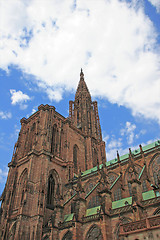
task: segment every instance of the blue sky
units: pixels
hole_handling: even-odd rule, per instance
[[[74,100],[74,96],[79,79],[80,69],[83,68],[85,79],[93,99],[98,101],[100,120],[104,139],[106,143],[107,159],[110,160],[116,157],[116,149],[122,155],[128,152],[128,148],[138,148],[139,144],[145,145],[160,138],[160,11],[160,0],[154,0],[99,0],[81,0],[77,1],[69,0],[58,1],[54,0],[31,0],[27,1],[19,0],[0,0],[0,80],[1,84],[0,105],[0,193],[2,192],[7,176],[7,165],[11,160],[13,150],[20,128],[20,118],[29,116],[36,111],[40,104],[49,104],[55,106],[57,111],[66,117],[68,116],[69,100]]]

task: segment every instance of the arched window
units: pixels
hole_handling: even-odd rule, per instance
[[[69,231],[63,236],[62,240],[72,240],[73,238],[72,237],[72,233],[73,232]]]
[[[152,163],[152,167],[151,170],[152,168],[153,179],[155,184],[158,185],[160,180],[160,156],[156,156]]]
[[[96,149],[94,149],[93,158],[93,167],[97,166],[98,159],[98,155]]]
[[[55,187],[55,182],[53,177],[52,174],[51,174],[48,179],[48,185],[47,198],[47,202],[48,206],[53,206],[54,205],[54,201]]]
[[[53,127],[52,133],[51,148],[51,153],[56,154],[57,152],[57,127],[56,123]]]
[[[90,200],[88,204],[88,208],[87,206],[88,210],[89,208],[93,208],[99,206],[100,204],[100,200],[98,195],[94,196],[90,199]]]
[[[19,190],[18,197],[17,201],[18,200],[16,204],[16,206],[18,202],[18,206],[16,207],[19,207],[19,204],[22,205],[26,203],[26,189],[28,176],[28,172],[26,168],[22,173],[19,179],[19,184],[18,182],[19,186]]]
[[[73,160],[74,168],[74,172],[77,173],[78,171],[78,149],[77,145],[74,145],[73,150]]]
[[[9,235],[7,239],[10,240],[14,240],[15,238],[16,224],[15,222],[14,224],[10,230],[9,231]]]
[[[103,236],[102,235],[101,230],[97,225],[93,225],[89,230],[87,233],[85,240],[103,240]]]
[[[121,190],[122,189],[118,188],[114,191],[114,201],[116,201],[122,199]]]
[[[77,111],[77,126],[79,123],[79,111]]]

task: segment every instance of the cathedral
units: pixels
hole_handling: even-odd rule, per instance
[[[102,138],[101,128],[97,102],[92,100],[84,78],[84,75],[81,69],[80,78],[74,100],[69,102],[69,117],[66,118],[56,111],[55,106],[43,105],[38,106],[38,111],[33,114],[28,118],[21,118],[21,129],[19,133],[18,139],[15,145],[11,162],[8,164],[9,170],[8,176],[4,190],[0,198],[1,203],[0,214],[0,239],[3,240],[145,240],[143,239],[156,240],[160,239],[160,141],[158,140],[146,146],[139,145],[139,149],[133,150],[129,149],[128,153],[121,157],[117,151],[117,157],[109,161],[106,161],[105,143]]]

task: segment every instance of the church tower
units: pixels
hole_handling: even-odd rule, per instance
[[[90,93],[86,84],[84,80],[84,75],[81,68],[80,79],[77,90],[75,96],[75,101],[70,101],[70,116],[69,116],[75,126],[88,136],[95,138],[98,141],[102,141],[102,137],[100,124],[98,110],[97,103],[96,101],[92,102]]]
[[[56,220],[60,222],[63,215],[63,206],[60,205],[64,198],[65,194],[64,186],[73,180],[74,177],[81,171],[85,171],[106,161],[105,152],[105,144],[102,140],[101,130],[98,113],[97,102],[92,102],[90,93],[84,80],[84,75],[81,69],[80,79],[76,93],[74,102],[70,101],[69,118],[64,117],[56,111],[54,106],[44,105],[43,104],[38,107],[38,111],[31,115],[28,119],[24,118],[21,119],[21,128],[17,142],[15,145],[12,161],[8,164],[9,168],[8,176],[5,188],[2,197],[0,235],[2,240],[18,240],[29,239],[38,240],[42,237],[45,226],[50,220],[54,210],[56,209]]]
[[[6,183],[5,188],[0,198],[1,203],[0,214],[0,240],[83,240],[122,240],[127,238],[131,240],[140,239],[159,239],[160,219],[160,140],[140,148],[133,151],[129,148],[129,153],[122,156],[117,152],[117,157],[107,162],[105,155],[105,144],[102,139],[101,130],[98,113],[97,102],[92,102],[91,96],[86,84],[82,70],[81,69],[80,78],[74,100],[69,102],[69,117],[65,118],[55,110],[55,106],[44,105],[40,105],[35,113],[28,118],[21,118],[21,129],[16,143],[14,149],[12,160],[8,165],[9,171]]]

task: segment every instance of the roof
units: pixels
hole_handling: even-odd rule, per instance
[[[112,204],[112,208],[113,210],[119,208],[129,205],[133,204],[132,203],[132,197],[126,197],[128,198],[124,198],[117,201],[113,201]],[[93,215],[96,215],[101,208],[101,206],[95,206],[97,207],[87,209],[86,213],[86,217]],[[153,190],[150,191],[142,193],[143,199],[144,200],[148,200],[156,197],[156,196]],[[70,213],[72,214],[68,214],[64,216],[64,222],[68,222],[73,220],[74,214],[75,213]]]
[[[70,213],[72,214],[68,214],[64,216],[64,222],[72,221],[74,216],[74,213]]]
[[[154,142],[143,147],[142,148],[142,149],[144,153],[151,150],[156,147],[159,146],[160,146],[160,140],[158,140]],[[82,177],[97,172],[97,165],[96,167],[89,169],[83,172],[82,173]],[[106,165],[107,167],[117,163],[118,161],[118,159],[116,158],[114,159],[113,159],[109,161],[106,162]],[[123,161],[129,159],[129,153],[121,156],[120,157],[120,161]],[[137,150],[132,151],[132,154],[135,156],[139,154],[140,154],[140,149],[135,149]],[[99,166],[100,170],[102,168],[102,164],[100,165]]]
[[[142,193],[143,199],[143,200],[147,200],[150,199],[155,198],[155,194],[153,190],[150,191],[149,191]]]
[[[114,209],[126,206],[127,205],[131,205],[132,203],[132,197],[126,197],[128,198],[124,198],[117,201],[112,202],[112,209]]]
[[[86,214],[86,216],[89,216],[97,214],[97,211],[100,211],[101,206],[98,206],[93,208],[87,209]]]
[[[114,209],[126,206],[127,205],[131,205],[132,203],[132,197],[127,197],[129,198],[125,198],[112,202],[112,209]],[[156,197],[154,191],[152,190],[150,191],[149,191],[142,193],[142,196],[144,201],[147,200],[151,199]]]

